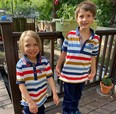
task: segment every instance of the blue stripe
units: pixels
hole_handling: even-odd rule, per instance
[[[46,77],[49,78],[53,77],[53,75],[52,75],[48,76]]]
[[[89,68],[79,68],[75,67],[77,68],[72,67],[74,68],[70,67],[65,67],[62,69],[67,70],[82,70],[80,71],[85,70],[89,70]]]
[[[68,43],[65,39],[63,45],[68,45]]]
[[[89,46],[85,46],[84,49],[90,49],[91,50],[95,48]]]
[[[80,50],[67,50],[68,53],[80,53]]]
[[[71,72],[62,71],[62,73],[70,75],[76,75],[74,76],[79,75],[84,75],[89,73],[87,72],[80,73],[76,73],[69,71]]]
[[[99,48],[99,46],[96,46],[96,47],[93,48],[96,49],[98,50]]]
[[[47,99],[46,96],[40,103],[38,106],[38,107],[42,106]]]
[[[94,51],[91,53],[96,53],[94,54],[98,53],[98,51]]]
[[[62,46],[62,51],[67,51],[67,47]]]
[[[43,85],[40,87],[31,89],[31,88],[27,90],[30,91],[37,91],[44,88],[47,84],[47,83]]]
[[[80,52],[86,55],[90,55],[91,56],[93,54],[88,52],[82,51]]]
[[[78,48],[79,46],[80,48],[80,44],[68,44],[68,46],[73,48],[74,47]]]
[[[23,81],[17,81],[16,84],[25,84],[25,82]]]
[[[18,66],[17,64],[16,69],[22,69],[22,66]]]
[[[29,86],[37,86],[41,84],[42,83],[46,82],[46,79],[41,80],[43,81],[38,81],[35,83],[27,83],[24,85]],[[34,80],[34,82],[35,82],[35,81]]]

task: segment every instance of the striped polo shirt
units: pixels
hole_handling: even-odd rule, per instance
[[[41,56],[38,56],[38,60],[37,64],[34,64],[29,61],[26,57],[27,56],[23,56],[17,63],[16,68],[16,80],[17,78],[16,84],[25,84],[25,88],[26,86],[28,93],[29,91],[29,94],[34,101],[35,101],[38,106],[39,107],[43,105],[47,98],[46,94],[47,92],[47,78],[50,78],[52,75],[52,71],[50,65],[48,61],[45,57]],[[25,97],[22,94],[22,97],[21,104],[25,106],[28,106],[28,104]]]
[[[87,80],[88,80],[88,75],[90,70],[91,64],[91,57],[93,56],[97,56],[99,49],[99,36],[93,33],[95,32],[91,29],[90,30],[92,34],[92,35],[89,39],[84,42],[84,44],[81,44],[81,39],[80,34],[78,29],[77,27],[76,31],[70,31],[67,35],[63,43],[62,50],[63,51],[67,53],[64,64],[63,68],[61,72],[61,74],[59,78],[60,79],[65,82],[72,83],[78,83],[83,82]]]

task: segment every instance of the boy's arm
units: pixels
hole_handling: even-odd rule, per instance
[[[96,73],[96,57],[94,56],[92,56],[91,65],[91,71],[88,77],[91,81],[94,77]]]
[[[35,113],[39,112],[38,111],[38,106],[36,104],[31,98],[24,84],[19,84],[19,88],[22,94],[28,103],[30,111],[30,112]]]
[[[60,56],[57,62],[56,68],[56,72],[59,76],[60,72],[62,63],[65,61],[66,54],[67,53],[63,51]]]
[[[57,94],[55,86],[54,81],[52,77],[48,78],[47,79],[49,84],[53,94],[53,99],[55,104],[58,105],[59,103],[59,98]]]
[[[24,84],[19,84],[19,88],[22,94],[26,99],[26,100],[28,103],[32,101],[32,100]]]

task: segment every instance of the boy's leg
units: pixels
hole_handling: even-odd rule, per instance
[[[45,108],[43,104],[42,106],[38,108],[38,113],[36,114],[45,114]]]
[[[84,83],[72,84],[68,83],[64,83],[64,93],[63,108],[63,114],[76,114],[77,111],[77,114],[78,114],[79,110],[78,107],[79,101],[82,95],[82,91],[84,86]]]
[[[24,106],[23,109],[23,114],[32,114],[30,111],[28,106]]]

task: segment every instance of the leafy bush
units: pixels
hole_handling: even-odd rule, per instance
[[[75,18],[75,14],[74,13],[76,8],[77,7],[72,5],[72,4],[67,5],[69,4],[63,3],[59,9],[58,11],[57,9],[57,13],[56,11],[58,18],[65,19],[70,19],[71,20]]]
[[[35,14],[36,15],[39,13],[36,6],[31,4],[32,3],[25,1],[27,2],[23,2],[22,4],[17,5],[17,6],[14,12],[14,15],[18,17],[18,16],[21,17],[19,16],[26,17],[31,17]]]

